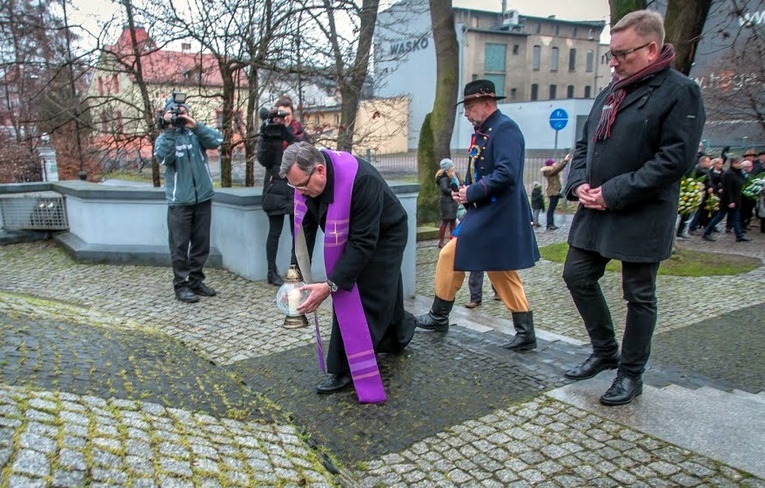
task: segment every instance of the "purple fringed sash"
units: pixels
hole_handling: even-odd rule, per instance
[[[380,403],[386,401],[385,394],[366,317],[362,305],[357,285],[355,284],[349,292],[341,289],[332,294],[334,312],[337,317],[342,338],[358,398],[360,403]],[[332,161],[334,173],[334,201],[328,208],[324,232],[324,248],[325,266],[328,276],[333,271],[337,262],[341,257],[348,239],[351,201],[354,181],[358,168],[358,162],[349,152],[323,151]],[[295,191],[295,222],[296,236],[299,231],[306,211],[305,197]],[[320,343],[317,326],[317,348]]]

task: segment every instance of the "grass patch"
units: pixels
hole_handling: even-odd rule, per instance
[[[666,275],[690,277],[729,275],[734,275],[748,272],[758,268],[762,265],[761,260],[753,257],[730,254],[711,253],[681,249],[677,249],[675,254],[670,258],[662,262],[659,271],[659,275]],[[557,243],[540,248],[540,255],[546,260],[559,263],[564,263],[568,247],[567,243]],[[621,262],[612,260],[606,267],[606,271],[621,272]]]

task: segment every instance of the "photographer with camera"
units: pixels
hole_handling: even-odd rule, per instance
[[[213,196],[213,179],[209,169],[206,150],[219,148],[223,139],[220,132],[197,121],[191,117],[185,94],[175,91],[165,104],[164,113],[158,120],[158,125],[163,131],[156,140],[154,155],[157,161],[165,167],[164,175],[166,196],[168,205],[168,226],[169,246],[174,277],[173,282],[176,298],[183,302],[190,303],[199,301],[199,296],[214,296],[216,291],[204,283],[203,267],[209,254],[210,246],[211,204]]]
[[[263,191],[262,205],[269,218],[269,231],[266,244],[266,251],[268,267],[267,283],[279,286],[284,283],[276,265],[276,259],[279,241],[284,224],[284,217],[294,215],[294,190],[288,186],[286,178],[279,176],[279,169],[282,159],[282,152],[292,143],[302,141],[310,142],[300,123],[293,118],[293,103],[288,97],[280,97],[273,110],[261,109],[259,115],[264,121],[261,127],[258,160],[266,169]],[[312,251],[315,235],[307,236],[309,251]],[[294,235],[293,218],[289,218],[290,228]],[[295,264],[294,242],[291,261]]]

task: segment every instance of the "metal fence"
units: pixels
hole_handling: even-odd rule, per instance
[[[30,192],[25,193],[2,195],[0,199],[0,212],[2,216],[2,227],[6,230],[68,230],[68,223],[65,208],[65,198],[56,192]]]
[[[413,179],[418,177],[417,158],[416,153],[412,153],[393,155],[372,155],[368,153],[366,154],[356,155],[370,161],[386,179]],[[548,157],[535,157],[525,157],[523,181],[529,194],[534,181],[544,181],[540,171]],[[456,153],[451,156],[455,162],[460,175],[464,175],[467,169],[467,164],[468,158],[466,153],[461,154]],[[565,172],[562,176],[563,181],[565,177]]]

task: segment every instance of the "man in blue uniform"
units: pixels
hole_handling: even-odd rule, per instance
[[[464,97],[465,115],[475,128],[471,143],[466,183],[453,194],[454,200],[466,207],[468,213],[454,233],[455,237],[440,252],[436,270],[434,302],[429,313],[418,317],[418,326],[427,330],[448,331],[449,317],[456,294],[464,281],[465,271],[486,271],[497,293],[512,314],[516,334],[513,340],[502,347],[519,352],[534,349],[537,345],[532,316],[519,275],[516,270],[532,267],[540,257],[531,223],[532,217],[527,195],[522,181],[525,145],[523,136],[517,124],[498,110],[497,101],[504,98],[496,96],[494,83],[487,80],[474,80],[465,86]]]

